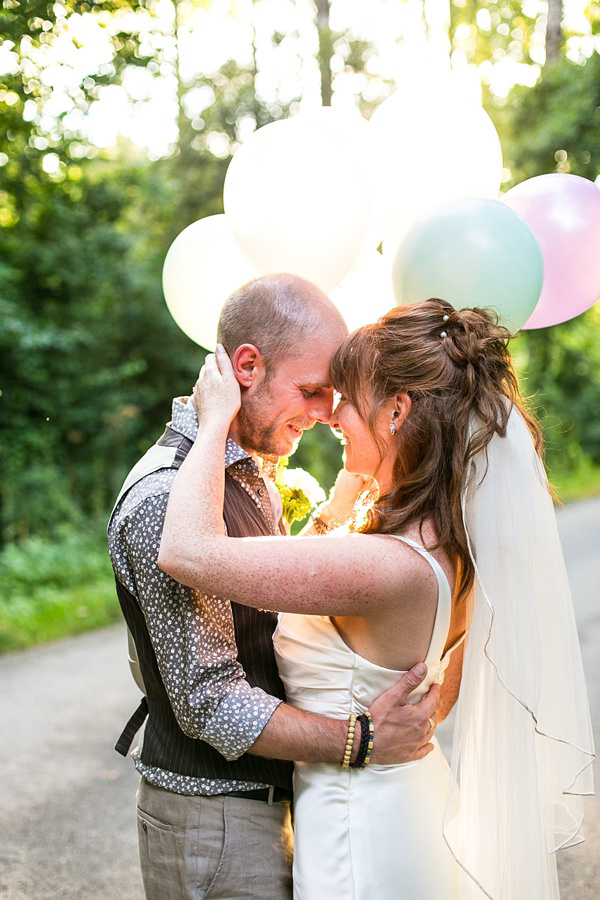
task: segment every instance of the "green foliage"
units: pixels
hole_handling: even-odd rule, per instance
[[[104,528],[100,525],[92,527],[88,524],[85,529],[70,529],[63,527],[55,540],[33,536],[20,545],[12,543],[0,550],[0,651],[12,650],[90,629],[119,619],[120,613],[114,585],[114,579],[106,547]]]
[[[512,184],[536,175],[555,171],[571,173],[595,180],[600,172],[600,54],[594,53],[583,66],[564,59],[545,67],[538,83],[532,89],[514,88],[503,111],[492,114],[502,132],[506,163],[512,171]]]
[[[561,325],[527,332],[521,338],[520,367],[527,395],[531,396],[543,424],[547,448],[547,458],[550,469],[560,478],[581,468],[600,465],[600,307],[597,305],[585,314]]]
[[[518,62],[532,64],[530,53],[534,33],[539,24],[536,16],[527,14],[519,0],[504,0],[500,3],[477,0],[450,0],[450,37],[452,48],[461,50],[469,62],[478,65],[485,61],[492,60],[498,63],[504,56],[509,56]]]
[[[2,111],[10,117],[5,133],[10,134],[12,124],[16,127],[15,134],[23,134],[23,113],[27,105],[28,143],[30,150],[52,148],[65,160],[72,148],[76,148],[76,155],[86,155],[86,150],[63,121],[71,111],[86,112],[99,95],[102,88],[119,82],[126,67],[133,65],[148,65],[147,42],[143,42],[143,32],[139,30],[125,32],[118,26],[127,11],[150,11],[153,4],[144,0],[103,0],[101,6],[78,0],[51,2],[47,0],[4,0],[0,10],[0,32],[3,52],[12,54],[13,68],[0,77],[0,102],[9,108]],[[103,24],[106,37],[113,50],[113,59],[87,74],[80,83],[68,86],[62,107],[48,116],[46,104],[53,94],[52,83],[41,77],[40,61],[51,56],[53,45],[58,41],[70,43],[74,51],[81,50],[75,38],[69,35],[68,26],[70,17],[95,12]],[[163,59],[160,54],[155,62],[157,72]],[[9,141],[17,139],[9,136]]]
[[[187,390],[202,354],[174,325],[161,298],[159,269],[164,245],[150,248],[143,230],[137,233],[132,224],[141,214],[136,199],[141,190],[153,191],[155,201],[161,198],[160,187],[149,170],[120,170],[97,163],[86,163],[74,188],[69,180],[54,182],[40,177],[25,203],[16,202],[18,217],[13,224],[0,230],[0,255],[4,262],[0,275],[0,448],[7,465],[0,492],[4,539],[24,536],[33,529],[45,534],[66,518],[73,519],[78,508],[87,514],[107,509],[124,473],[168,417],[170,396]]]
[[[550,482],[560,502],[565,503],[576,501],[589,497],[596,497],[600,495],[600,466],[594,465],[585,457],[575,469],[567,471],[559,467],[551,468],[549,472]]]
[[[302,468],[314,476],[327,494],[331,488],[342,465],[342,449],[339,441],[333,434],[328,426],[317,423],[312,430],[305,431],[291,462],[292,466]]]

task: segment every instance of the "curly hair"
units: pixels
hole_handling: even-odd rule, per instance
[[[330,367],[333,386],[348,398],[368,425],[376,442],[375,423],[380,409],[399,393],[409,394],[412,408],[397,434],[397,449],[391,487],[367,509],[365,521],[358,530],[367,533],[401,533],[408,525],[432,520],[438,541],[430,550],[441,546],[458,564],[457,602],[465,598],[472,586],[474,574],[462,517],[461,494],[470,459],[480,450],[486,448],[494,433],[504,437],[512,405],[518,406],[532,432],[537,452],[541,455],[542,441],[540,428],[524,406],[507,346],[512,334],[499,324],[495,312],[481,308],[456,310],[444,300],[433,299],[395,308],[372,325],[365,326],[349,336],[336,351]]]

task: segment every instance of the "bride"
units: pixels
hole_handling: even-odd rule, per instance
[[[507,347],[509,335],[484,309],[456,311],[442,300],[432,300],[399,308],[349,336],[333,357],[331,378],[341,397],[329,423],[344,434],[347,470],[376,478],[379,489],[377,500],[363,510],[353,529],[332,530],[323,537],[228,539],[223,531],[223,454],[229,426],[240,405],[240,389],[224,349],[208,358],[195,390],[201,432],[172,486],[158,564],[181,583],[252,606],[283,612],[275,638],[276,655],[289,702],[306,710],[348,720],[348,749],[340,765],[303,763],[296,766],[294,895],[297,900],[449,900],[490,897],[494,900],[558,899],[554,850],[581,840],[581,794],[591,792],[592,737],[578,644],[550,494],[539,457],[540,429],[522,406]],[[430,673],[424,686],[442,680],[452,652],[460,643],[469,625],[451,769],[438,748],[420,761],[398,766],[370,765],[370,748],[376,740],[368,710],[373,700],[418,661],[425,659]]]

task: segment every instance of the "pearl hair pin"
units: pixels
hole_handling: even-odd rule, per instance
[[[449,320],[449,316],[448,315],[444,315],[443,317],[443,321],[446,322]]]
[[[443,332],[440,332],[440,337],[444,338],[447,337],[447,333],[445,331],[441,331]]]

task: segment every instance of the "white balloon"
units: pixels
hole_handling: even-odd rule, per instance
[[[350,146],[362,168],[367,184],[370,183],[369,136],[368,122],[356,108],[346,108],[319,106],[299,113],[292,119],[297,123],[309,122],[314,125],[319,125],[330,131]],[[364,240],[354,265],[353,269],[362,264],[377,248],[383,240],[383,227],[375,203],[371,202],[369,217]]]
[[[316,126],[324,128],[345,142],[353,143],[358,149],[360,153],[364,152],[361,145],[365,145],[367,126],[367,121],[356,108],[343,108],[327,106],[316,106],[311,108],[304,110],[292,117],[289,121],[306,126]]]
[[[451,85],[438,84],[419,87],[413,84],[394,93],[375,111],[369,123],[369,133],[373,199],[380,215],[389,252],[394,252],[410,225],[421,215],[444,202],[468,196],[497,197],[502,177],[502,152],[497,132],[490,118],[480,105],[471,98],[461,94]]]
[[[168,308],[176,323],[186,335],[198,344],[209,350],[215,349],[218,318],[225,300],[233,291],[259,274],[245,257],[231,234],[224,214],[202,218],[186,227],[176,238],[167,252],[163,268],[163,291]]]
[[[304,277],[326,291],[332,290],[353,266],[362,245],[368,225],[370,202],[368,187],[357,155],[349,144],[330,129],[299,117],[266,125],[254,132],[237,151],[228,168],[224,189],[224,205],[230,227],[243,252],[261,273],[288,272]]]
[[[393,289],[390,260],[386,260],[379,252],[373,251],[362,264],[354,269],[329,296],[342,314],[350,332],[366,324],[373,323],[397,304]]]

